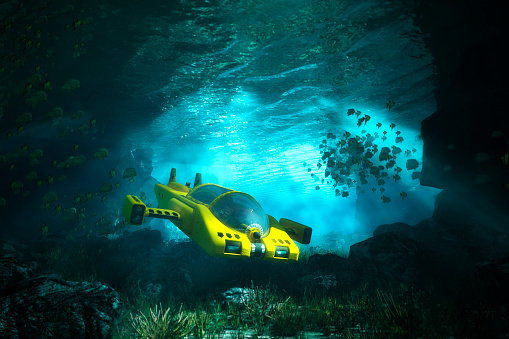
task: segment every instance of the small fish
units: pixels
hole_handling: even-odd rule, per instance
[[[44,224],[41,228],[41,232],[43,236],[47,234],[49,231],[49,226],[46,224]]]
[[[384,136],[381,138],[383,142],[384,141],[388,139],[386,138],[388,137]]]
[[[400,195],[402,198],[402,200],[406,198],[408,194],[405,192],[401,192]]]
[[[390,125],[391,130],[393,130],[396,126],[396,124],[392,123]]]
[[[80,195],[78,195],[74,197],[74,204],[77,205],[81,203],[82,201],[82,200]]]
[[[387,131],[383,131],[383,135],[386,135],[387,133]]]
[[[411,155],[412,153],[412,151],[410,150],[406,150],[405,153],[406,158],[407,157]]]
[[[79,144],[75,144],[73,147],[74,151],[78,151],[79,149]]]
[[[376,188],[373,187],[372,190],[373,194],[376,190]]]
[[[386,103],[386,107],[387,107],[389,111],[395,106],[395,102],[391,100],[390,100]]]
[[[395,133],[398,137],[401,133],[400,131],[396,131]]]
[[[347,114],[349,116],[355,114],[355,110],[353,108],[349,108],[351,109],[348,109]]]
[[[376,125],[378,129],[382,126],[382,125],[379,121]]]
[[[346,139],[350,137],[351,135],[352,134],[346,131],[344,136],[345,138]]]
[[[509,162],[509,153],[507,153],[500,158],[504,166],[508,166]]]
[[[365,115],[364,118],[364,122],[365,124],[372,118],[368,115]]]
[[[348,197],[349,196],[349,192],[345,191],[342,191],[341,193],[342,197]]]
[[[356,113],[355,113],[358,118],[362,113],[361,112],[361,111],[356,111]]]
[[[382,195],[381,198],[383,203],[389,203],[391,200],[389,197]]]
[[[380,188],[380,192],[383,194],[384,191],[385,193],[385,188],[381,187],[383,188]]]
[[[360,127],[364,121],[364,118],[359,118],[358,121],[357,126]]]
[[[398,175],[400,174],[396,174],[392,177],[395,179],[395,183],[396,182],[402,178]]]

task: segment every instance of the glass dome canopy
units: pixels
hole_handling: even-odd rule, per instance
[[[264,237],[270,233],[270,226],[268,218],[259,204],[253,197],[245,193],[235,191],[231,191],[223,194],[216,198],[210,206],[210,209],[213,214],[218,220],[231,229],[248,234],[252,228],[256,228],[260,231],[261,237]]]
[[[231,189],[228,189],[218,185],[212,184],[203,184],[192,190],[188,195],[189,196],[207,205],[211,204],[214,199],[223,194],[232,191]]]

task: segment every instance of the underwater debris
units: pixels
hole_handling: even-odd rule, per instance
[[[21,114],[16,120],[17,123],[22,124],[26,124],[32,121],[33,118],[31,113],[26,112],[26,113]]]
[[[389,147],[382,147],[382,149],[380,151],[379,157],[379,161],[386,161],[392,159],[392,157],[393,156],[389,155],[390,151],[391,151]]]
[[[488,162],[491,158],[489,154],[484,152],[480,152],[475,155],[475,162],[478,163],[483,163]]]
[[[421,172],[413,172],[411,176],[411,177],[413,180],[420,179],[422,176]]]
[[[497,130],[495,131],[493,131],[491,135],[492,138],[497,138],[502,136],[504,134],[501,131]]]
[[[113,185],[110,183],[105,182],[105,183],[102,184],[100,188],[100,193],[107,193],[112,191],[113,189]]]
[[[79,110],[78,110],[74,112],[71,117],[73,119],[78,119],[84,116],[82,115],[84,114],[83,111]]]
[[[37,180],[38,176],[37,172],[33,171],[31,171],[26,175],[25,180],[29,182],[33,182]]]
[[[500,158],[504,166],[508,166],[509,162],[509,153],[506,153]]]
[[[52,86],[50,81],[46,81],[43,86],[43,90],[46,92],[48,92],[52,90]]]
[[[123,176],[124,180],[126,178],[132,178],[136,176],[137,174],[136,169],[134,168],[126,168],[124,171]]]
[[[408,159],[406,163],[406,166],[407,170],[413,170],[419,167],[419,162],[415,159]]]
[[[80,84],[79,80],[75,79],[68,79],[61,88],[61,91],[64,93],[68,93],[80,88]]]
[[[55,192],[51,191],[50,191],[46,193],[42,199],[42,202],[45,203],[50,203],[50,204],[56,201],[57,201],[57,194]]]
[[[43,90],[40,90],[36,91],[29,97],[25,99],[25,105],[26,103],[29,107],[33,108],[38,105],[47,100],[47,97],[46,92],[42,91]]]
[[[396,163],[392,158],[386,165],[386,169],[392,168]]]
[[[49,226],[46,224],[45,224],[40,228],[42,236],[45,236],[49,231]]]
[[[101,148],[97,149],[93,156],[93,159],[103,159],[109,155],[108,150],[105,148]]]
[[[61,107],[54,107],[45,115],[45,119],[48,120],[57,119],[63,116],[63,111]]]
[[[43,150],[39,148],[32,150],[32,152],[30,152],[29,157],[31,159],[39,159],[43,157]]]
[[[82,154],[79,154],[75,156],[69,156],[65,162],[66,168],[79,166],[85,164],[86,162],[86,156]]]

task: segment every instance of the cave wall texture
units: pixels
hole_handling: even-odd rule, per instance
[[[434,218],[439,219],[444,227],[455,227],[479,226],[505,232],[508,230],[509,168],[503,158],[509,151],[509,118],[506,101],[509,97],[509,85],[507,81],[509,69],[505,52],[508,46],[508,26],[501,7],[493,1],[423,1],[419,7],[416,20],[423,33],[430,35],[427,44],[435,59],[435,76],[437,111],[422,122],[421,129],[424,146],[421,185],[444,189],[435,202]]]

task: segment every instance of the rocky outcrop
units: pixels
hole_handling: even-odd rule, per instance
[[[24,256],[22,248],[18,248],[11,244],[0,241],[0,333],[2,338],[36,338],[47,337],[70,338],[109,338],[112,333],[112,327],[121,312],[121,303],[119,294],[109,286],[98,282],[85,282],[65,281],[59,274],[45,275],[37,275],[38,265],[33,256]]]

